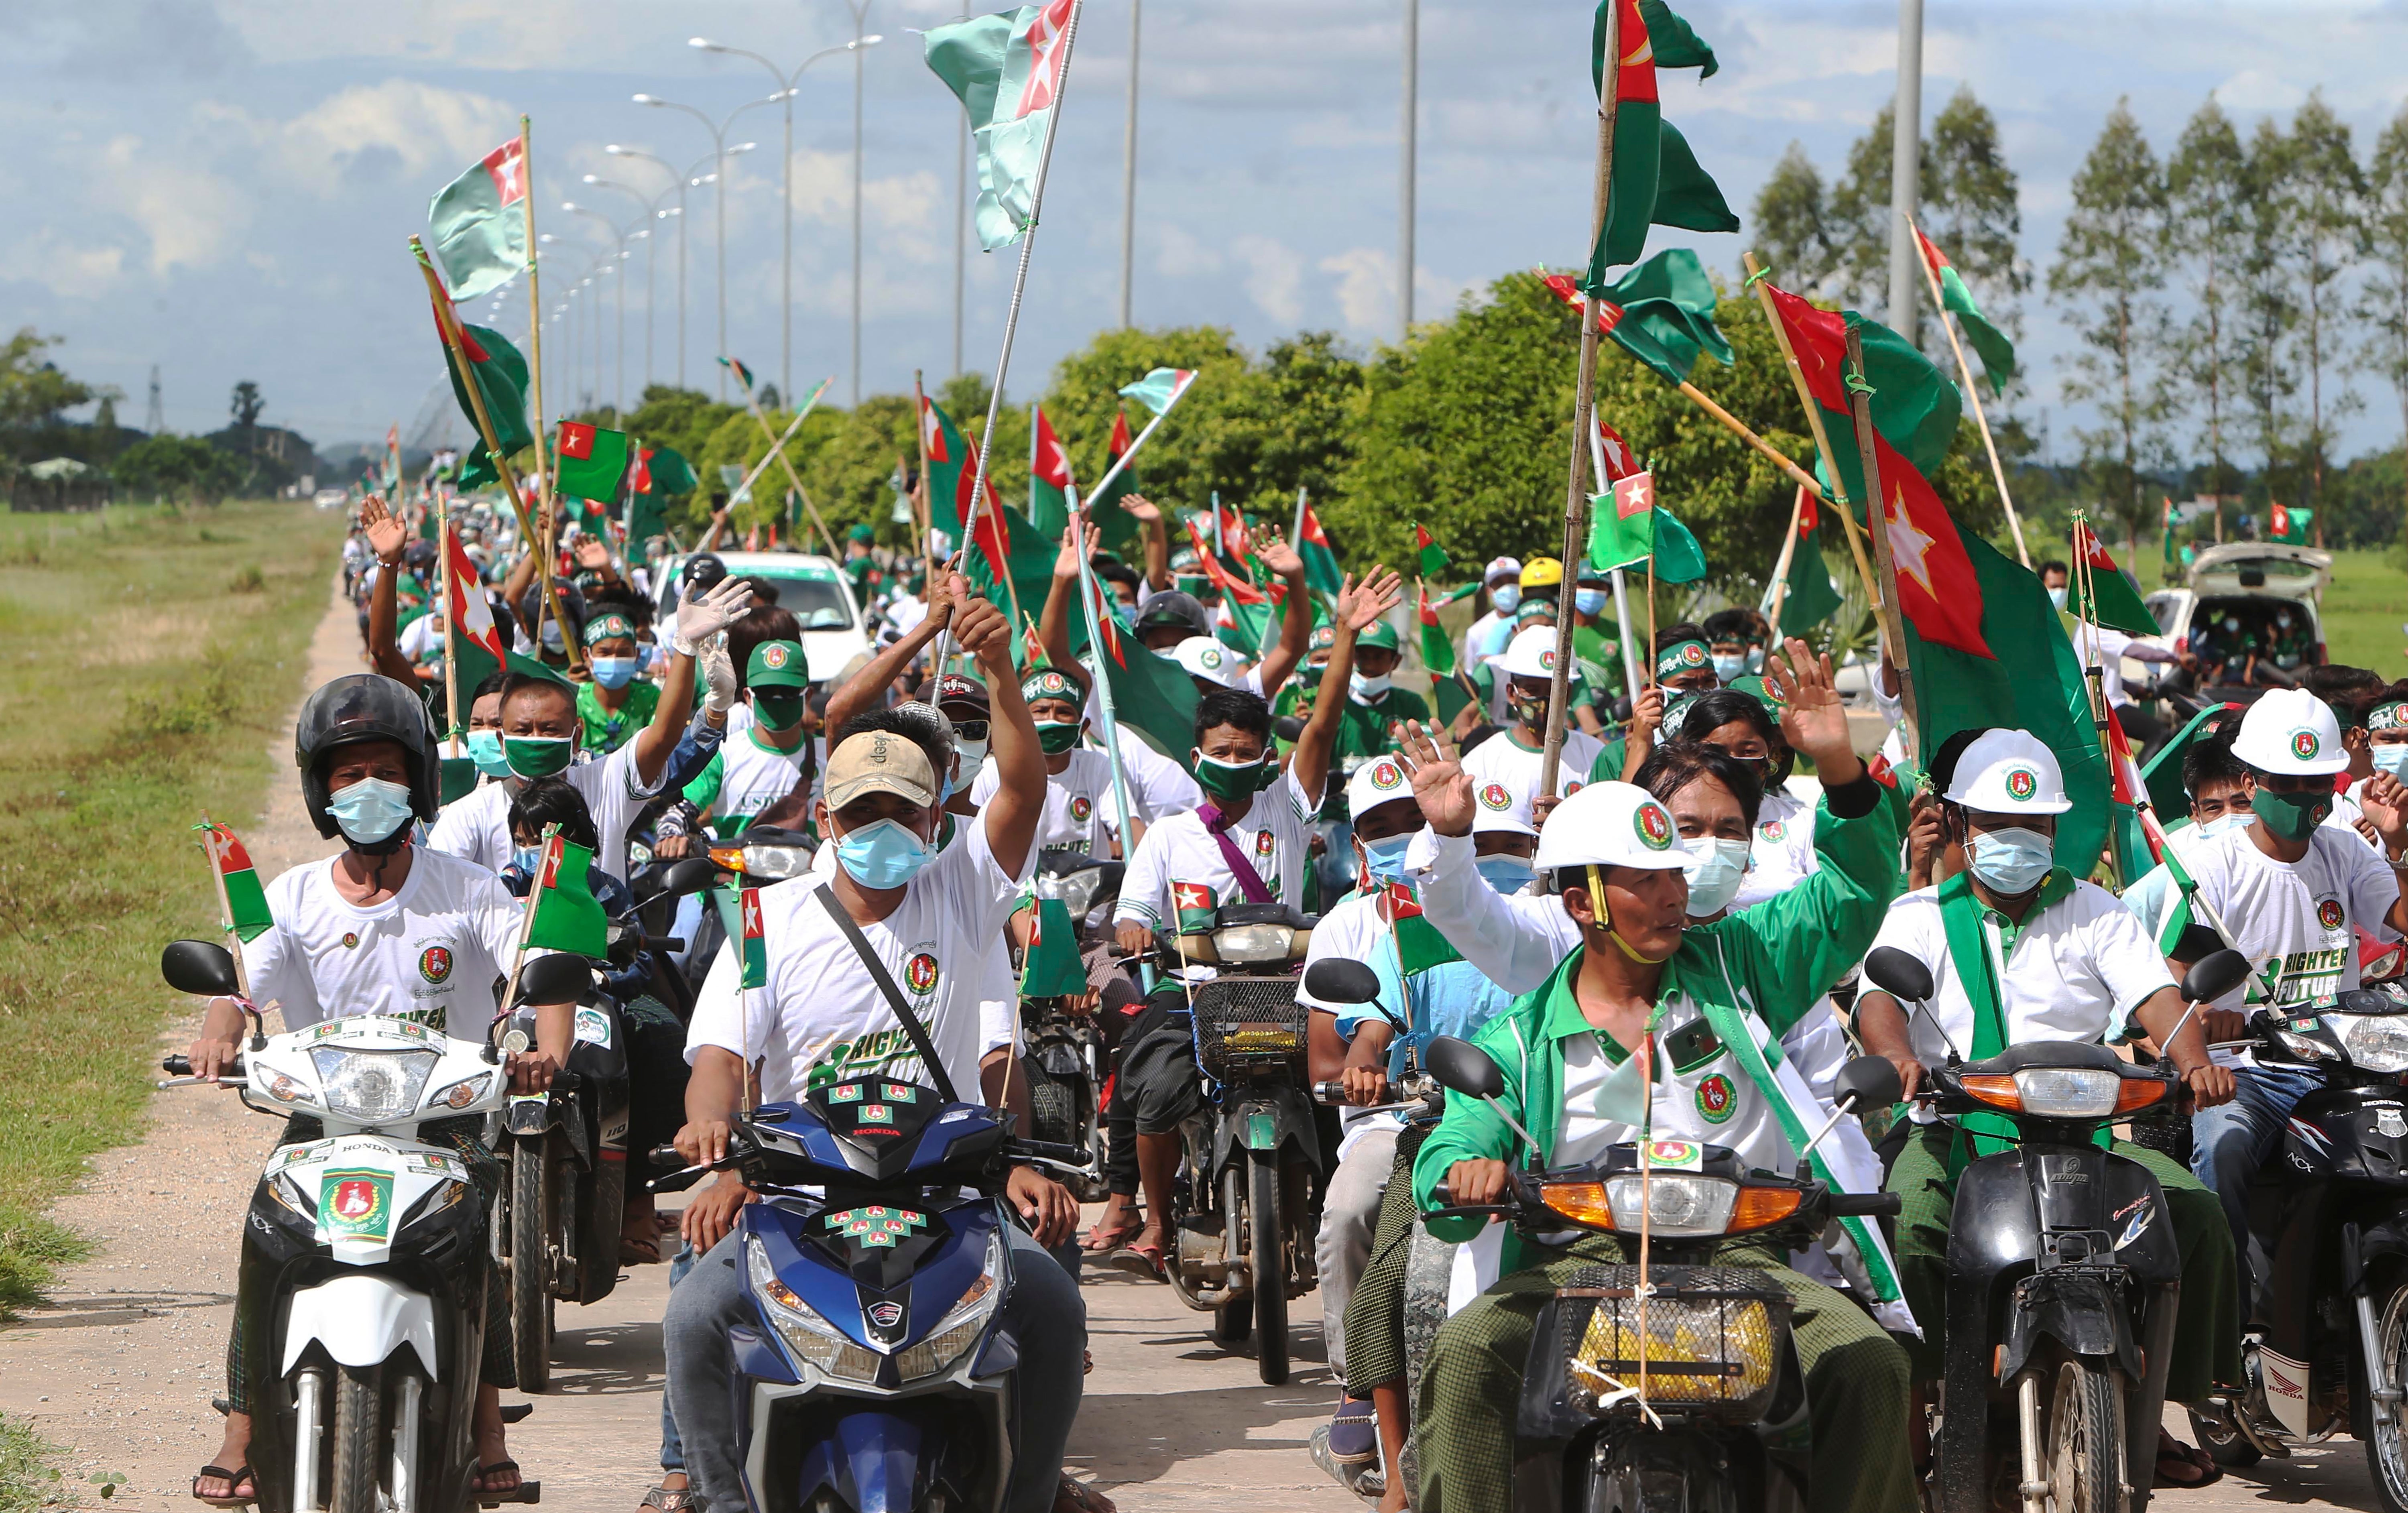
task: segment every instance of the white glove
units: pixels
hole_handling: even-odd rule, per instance
[[[705,707],[710,712],[724,715],[731,708],[738,695],[737,675],[724,635],[714,635],[696,651],[697,666],[704,678],[707,690]]]
[[[741,579],[728,578],[714,586],[698,600],[689,599],[680,603],[670,644],[673,650],[681,654],[699,656],[702,644],[742,616],[752,606],[752,591]]]

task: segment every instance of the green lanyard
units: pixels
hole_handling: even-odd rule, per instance
[[[2010,958],[2023,928],[2010,921],[1999,920],[2000,946],[1994,959],[1985,930],[1993,913],[1972,892],[1969,872],[1958,872],[1939,884],[1938,894],[1948,952],[1959,983],[1973,1011],[1973,1031],[1970,1060],[1981,1062],[2000,1054],[2008,1045],[1999,969]],[[1975,1110],[1960,1117],[1959,1131],[1971,1138],[1952,1143],[1948,1173],[1952,1180],[1973,1155],[1989,1156],[2014,1145],[2014,1120],[2002,1113]],[[2073,879],[2062,869],[2054,869],[2043,882],[2032,907],[2042,910],[2071,892]],[[2102,1127],[2094,1139],[2102,1149],[2112,1143],[2112,1132]]]

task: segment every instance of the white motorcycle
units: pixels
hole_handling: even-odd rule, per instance
[[[530,1479],[509,1493],[477,1493],[473,1423],[492,1252],[487,1205],[478,1200],[466,1162],[453,1149],[419,1140],[422,1125],[503,1109],[510,1090],[500,1049],[400,1019],[358,1015],[269,1037],[246,1002],[251,1024],[236,1074],[221,1077],[256,1112],[318,1120],[324,1137],[279,1148],[270,1155],[245,1220],[241,1267],[263,1302],[245,1340],[242,1367],[254,1420],[250,1453],[262,1513],[457,1513],[481,1503],[539,1501],[539,1484]],[[240,1000],[232,956],[212,942],[173,941],[163,953],[162,976],[179,992]],[[529,960],[519,976],[519,997],[549,1002],[572,997],[591,982],[582,959],[556,954]],[[167,1057],[168,1086],[196,1084],[185,1056]]]

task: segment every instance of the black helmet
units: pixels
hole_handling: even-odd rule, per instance
[[[322,837],[334,838],[340,831],[326,808],[331,796],[326,778],[327,758],[339,747],[376,740],[394,741],[403,749],[414,814],[431,823],[440,808],[439,770],[434,734],[424,707],[416,694],[400,682],[377,674],[360,673],[337,678],[311,692],[297,714],[295,733],[295,762],[301,775],[305,807]]]
[[[1148,599],[1140,610],[1135,626],[1139,632],[1160,626],[1178,626],[1196,635],[1211,635],[1213,632],[1212,618],[1197,598],[1182,591],[1173,590],[1156,593]]]

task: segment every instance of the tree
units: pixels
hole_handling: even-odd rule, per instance
[[[1920,219],[1923,229],[1944,251],[1981,301],[1985,314],[2014,335],[2021,333],[2013,300],[2028,289],[2032,275],[2017,254],[2020,222],[2018,177],[2005,162],[1995,118],[1962,84],[1933,121],[1927,145]]]
[[[265,405],[258,384],[246,378],[237,382],[233,389],[230,400],[230,410],[236,427],[245,431],[255,429]]]
[[[2300,297],[2301,316],[2298,339],[2309,386],[2308,425],[2303,438],[2310,506],[2321,503],[2326,455],[2331,436],[2327,423],[2355,409],[2358,397],[2344,389],[2327,405],[2324,385],[2326,370],[2334,365],[2338,355],[2333,326],[2346,306],[2339,282],[2353,264],[2360,238],[2359,204],[2366,184],[2352,150],[2350,130],[2314,90],[2296,116],[2291,135],[2291,164],[2286,178],[2289,206],[2287,252]],[[2323,535],[2321,517],[2315,521],[2319,543]]]
[[[1834,242],[1838,252],[1836,299],[1856,307],[1881,307],[1886,297],[1895,119],[1893,103],[1883,105],[1865,135],[1850,146],[1844,173],[1835,181],[1829,203]],[[1931,199],[1935,186],[1929,141],[1921,143],[1918,199]]]
[[[2408,107],[2403,107],[2376,140],[2368,164],[2365,230],[2372,268],[2357,309],[2370,332],[2359,355],[2363,366],[2391,383],[2400,399],[2403,435],[2401,457],[2408,461]],[[2408,509],[2402,509],[2403,528],[2408,528]]]
[[[42,355],[50,348],[63,343],[64,337],[38,335],[31,326],[20,328],[0,350],[0,429],[22,433],[54,421],[63,410],[89,402],[96,393],[92,387],[68,377]]]
[[[1824,181],[1799,143],[1792,140],[1753,204],[1751,221],[1755,253],[1782,287],[1818,296],[1837,295],[1835,280],[1841,260]]]
[[[2071,207],[2049,280],[2050,294],[2069,307],[2089,350],[2078,356],[2063,388],[2069,398],[2098,403],[2103,425],[2078,434],[2090,466],[2104,478],[2103,497],[2126,521],[2128,539],[2137,539],[2144,518],[2141,503],[2142,469],[2168,463],[2162,392],[2150,378],[2162,351],[2165,313],[2158,293],[2164,279],[2157,251],[2164,228],[2165,191],[2158,163],[2127,101],[2120,99],[2071,184]]]
[[[2167,165],[2169,246],[2175,248],[2178,264],[2188,270],[2194,310],[2170,344],[2167,376],[2178,383],[2175,408],[2188,408],[2177,397],[2184,393],[2196,394],[2205,409],[2205,444],[2210,462],[2206,492],[2220,497],[2237,487],[2226,462],[2224,421],[2231,398],[2229,367],[2233,356],[2234,276],[2232,265],[2246,229],[2241,200],[2247,164],[2237,132],[2212,95],[2187,124]]]
[[[128,448],[110,468],[116,483],[127,492],[182,504],[214,505],[232,493],[241,482],[242,469],[233,457],[200,438],[164,435],[147,437]]]

